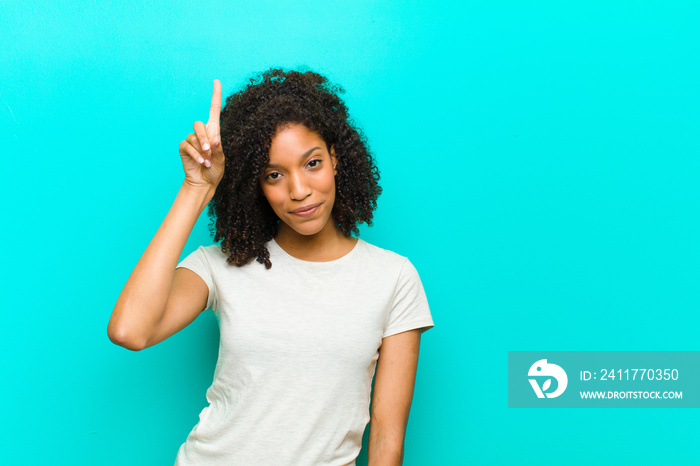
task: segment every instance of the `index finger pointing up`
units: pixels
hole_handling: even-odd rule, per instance
[[[219,122],[221,109],[222,95],[222,89],[221,84],[219,80],[214,80],[214,85],[209,118],[208,125],[215,122],[218,126]]]

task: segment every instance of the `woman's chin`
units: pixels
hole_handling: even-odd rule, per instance
[[[321,234],[327,225],[327,222],[321,222],[320,219],[316,219],[310,221],[295,223],[291,225],[284,223],[285,228],[280,228],[280,233],[287,235],[291,234],[295,236],[312,237]]]

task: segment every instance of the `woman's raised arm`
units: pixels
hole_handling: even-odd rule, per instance
[[[193,272],[185,269],[175,269],[189,235],[197,220],[213,196],[224,171],[224,156],[221,146],[219,123],[221,107],[221,83],[215,80],[208,124],[196,121],[193,133],[180,143],[179,150],[186,176],[172,206],[157,232],[133,270],[117,301],[108,325],[108,336],[114,343],[132,350],[140,350],[158,343],[180,330],[193,321],[206,305],[208,289],[203,280]]]

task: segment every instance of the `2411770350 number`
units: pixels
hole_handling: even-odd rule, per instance
[[[607,369],[601,369],[601,375],[600,380],[647,380],[651,381],[656,380],[678,380],[678,369],[616,369],[618,370],[612,369],[608,371]]]

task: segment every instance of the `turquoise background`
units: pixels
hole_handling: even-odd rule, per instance
[[[135,354],[112,344],[105,333],[109,316],[122,286],[171,205],[183,177],[177,146],[198,119],[206,119],[213,78],[221,79],[226,94],[238,88],[251,73],[274,66],[309,66],[347,88],[345,98],[357,123],[364,129],[381,169],[384,189],[374,227],[362,231],[366,240],[409,257],[421,274],[437,326],[424,335],[414,402],[408,427],[405,465],[500,464],[690,464],[700,460],[695,409],[520,410],[507,408],[507,350],[698,350],[700,229],[699,214],[700,3],[692,1],[457,2],[437,1],[301,2],[94,2],[29,1],[0,3],[0,132],[2,143],[3,285],[0,335],[3,463],[10,465],[170,465],[204,404],[217,356],[217,326],[211,312],[163,344]],[[189,240],[186,252],[210,241],[204,216]]]

